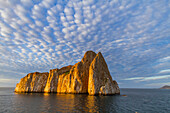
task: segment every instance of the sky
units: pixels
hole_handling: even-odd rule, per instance
[[[97,53],[100,51],[103,55],[108,65],[112,78],[118,82],[120,88],[157,88],[166,85],[170,85],[170,0],[90,0],[0,0],[0,87],[14,87],[19,82],[21,78],[32,72],[38,71],[39,72],[47,72],[51,69],[58,68],[69,65],[73,65],[81,60],[87,50],[92,50]]]

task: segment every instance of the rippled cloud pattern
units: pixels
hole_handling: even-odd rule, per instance
[[[73,65],[77,62],[80,61],[86,51],[91,50],[97,52],[101,51],[103,54],[109,67],[112,77],[118,81],[120,87],[160,87],[157,85],[169,84],[170,76],[170,0],[100,0],[102,1],[94,0],[0,0],[0,86],[15,86],[16,82],[19,82],[19,79],[27,74],[27,73],[37,71],[43,72],[55,68],[60,68],[67,65]]]

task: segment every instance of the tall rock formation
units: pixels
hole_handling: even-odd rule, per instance
[[[70,70],[70,74],[67,76],[69,76],[68,79],[69,77],[68,84],[69,84],[68,87],[69,85],[68,90],[69,88],[68,92],[69,93],[86,93],[88,92],[88,88],[89,72],[89,68],[91,63],[96,55],[97,54],[92,51],[87,51],[84,56],[82,60],[74,65],[72,69]]]
[[[96,95],[100,94],[105,95],[119,93],[117,90],[118,89],[114,86],[116,86],[113,82],[112,78],[108,69],[108,67],[101,53],[99,52],[94,59],[90,66],[89,73],[89,78],[88,89],[88,93],[91,95]]]
[[[91,95],[95,95],[100,94],[104,95],[111,94],[119,94],[120,92],[119,88],[116,81],[113,81],[109,71],[106,63],[101,53],[99,52],[96,56],[96,53],[92,51],[87,51],[81,61],[72,66],[67,66],[60,69],[51,69],[48,76],[48,73],[37,73],[39,72],[29,74],[25,77],[21,79],[20,83],[16,85],[15,91],[18,92],[48,92],[67,93],[88,93]]]
[[[86,93],[88,92],[88,88],[89,72],[89,68],[91,63],[96,55],[97,54],[91,51],[87,51],[89,52],[86,52],[82,60],[74,65],[75,66],[70,66],[64,67],[60,69],[56,69],[50,70],[49,76],[47,82],[44,92],[53,92],[70,93]]]
[[[70,73],[69,72],[72,67],[71,65],[64,67],[60,69],[54,69],[50,70],[49,75],[47,81],[46,88],[45,86],[44,92],[57,92],[58,89],[57,88],[59,84],[58,80],[59,82],[61,78],[62,77],[68,74],[66,73]]]

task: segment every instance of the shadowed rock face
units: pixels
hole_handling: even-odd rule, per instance
[[[17,92],[49,92],[68,93],[88,93],[91,95],[95,95],[100,94],[104,95],[111,94],[119,94],[120,92],[117,82],[112,80],[112,78],[109,71],[106,63],[101,53],[99,52],[96,56],[96,53],[92,51],[87,51],[84,56],[82,60],[74,65],[74,66],[69,65],[60,69],[53,69],[48,73],[39,73],[37,72],[28,74],[28,75],[21,79],[20,83],[17,84],[15,90]]]
[[[113,81],[113,85],[116,91],[115,93],[118,94],[120,94],[120,90],[118,84],[114,79]]]

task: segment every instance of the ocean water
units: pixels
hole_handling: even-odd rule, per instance
[[[85,112],[91,112],[112,113],[165,113],[170,113],[170,90],[162,89],[121,89],[121,95],[119,96],[90,96],[86,94],[64,94],[34,93],[30,93],[22,94],[14,93],[14,88],[0,88],[0,112],[3,113],[44,113],[51,112],[49,113],[64,112],[78,112],[76,113]],[[126,96],[121,96],[123,95],[128,95]]]

